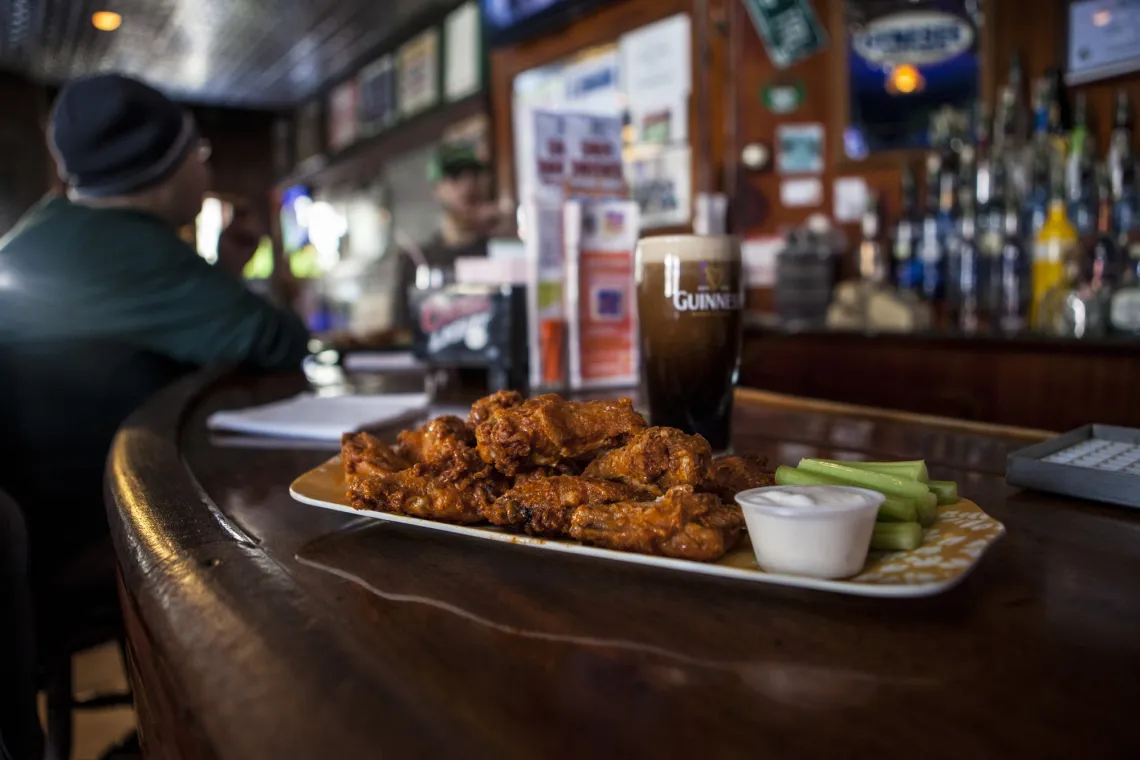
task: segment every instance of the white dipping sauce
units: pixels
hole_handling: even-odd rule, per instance
[[[775,486],[744,491],[736,495],[736,501],[742,508],[758,563],[768,572],[809,576],[828,579],[846,578],[858,574],[864,565],[878,510],[885,498],[883,494],[863,488],[843,486]]]

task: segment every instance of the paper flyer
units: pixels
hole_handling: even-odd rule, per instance
[[[581,200],[566,202],[564,216],[566,267],[566,307],[568,318],[569,385],[573,389],[635,386],[639,375],[638,332],[634,278],[634,255],[639,234],[637,203],[619,200]]]
[[[677,146],[644,146],[635,151],[625,166],[626,177],[632,196],[639,206],[641,229],[647,229],[688,224],[691,218],[691,150],[687,145]]]
[[[532,389],[563,389],[569,380],[566,366],[568,317],[565,288],[567,277],[563,229],[563,205],[568,197],[614,198],[623,195],[625,184],[622,175],[621,152],[621,120],[616,118],[535,110],[531,126],[534,150],[529,171],[534,180],[532,194],[524,203],[528,274],[529,375]]]
[[[566,158],[566,184],[570,194],[602,194],[612,196],[623,193],[625,185],[622,160],[622,123],[620,118],[579,114],[564,114]]]

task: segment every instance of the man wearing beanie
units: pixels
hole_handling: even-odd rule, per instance
[[[195,221],[209,183],[208,152],[189,113],[146,84],[118,75],[100,75],[75,80],[62,89],[52,111],[48,140],[60,174],[68,186],[67,197],[48,196],[25,216],[0,243],[0,422],[0,488],[6,488],[27,513],[35,558],[36,531],[50,530],[52,546],[88,543],[92,533],[106,532],[101,486],[104,461],[114,431],[127,414],[160,386],[191,367],[216,364],[241,364],[260,369],[297,368],[305,354],[309,335],[295,314],[275,307],[245,288],[237,273],[256,243],[225,232],[220,243],[220,264],[212,267],[178,236],[177,229]],[[226,253],[236,245],[246,250],[235,257]]]

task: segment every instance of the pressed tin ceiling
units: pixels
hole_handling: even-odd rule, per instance
[[[176,97],[189,101],[235,106],[272,107],[296,104],[373,53],[402,41],[421,21],[438,20],[458,4],[457,0],[177,0],[0,0],[0,68],[20,72],[38,81],[54,84],[75,76],[105,71],[117,71],[142,77]],[[100,10],[121,14],[122,25],[114,32],[98,31],[92,24],[92,15]]]

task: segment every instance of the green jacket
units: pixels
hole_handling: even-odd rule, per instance
[[[250,291],[237,279],[204,261],[162,221],[146,213],[126,210],[94,209],[51,196],[32,209],[0,243],[0,342],[109,341],[130,345],[190,364],[242,364],[265,369],[296,368],[307,351],[308,333],[299,318],[291,312],[274,307]]]

